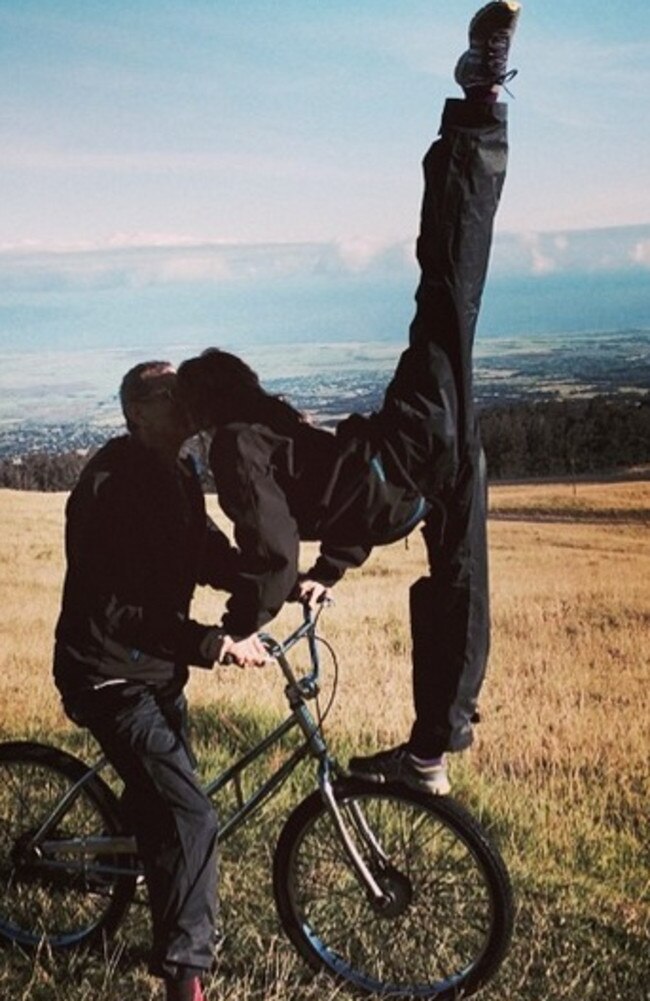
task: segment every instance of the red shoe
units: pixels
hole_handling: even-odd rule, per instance
[[[180,981],[166,981],[166,1001],[206,1001],[205,997],[199,977],[193,977],[189,979]]]

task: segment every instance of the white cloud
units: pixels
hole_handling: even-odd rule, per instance
[[[349,240],[318,243],[233,244],[220,241],[194,241],[185,234],[116,234],[101,243],[49,244],[26,242],[0,246],[0,290],[41,290],[134,287],[165,285],[215,284],[240,280],[273,280],[318,274],[331,276],[412,277],[415,271],[414,252],[410,241],[380,241],[360,236]],[[555,273],[594,273],[650,266],[650,225],[585,231],[497,234],[490,273],[500,277],[545,276]]]
[[[511,272],[536,275],[544,275],[557,271],[562,251],[566,249],[567,243],[566,239],[561,239],[558,246],[558,238],[543,234],[530,232],[518,234],[501,234],[495,242],[493,261],[494,268],[500,273],[507,273]]]
[[[502,275],[533,275],[542,276],[552,273],[593,273],[625,270],[640,264],[644,266],[649,256],[650,236],[650,225],[632,226],[558,232],[503,233],[498,236],[495,242],[492,271]]]
[[[543,251],[540,244],[540,240],[536,238],[529,244],[530,262],[531,270],[534,275],[542,275],[551,273],[557,270],[557,262],[550,254]]]
[[[365,271],[373,260],[386,248],[386,244],[376,240],[357,237],[340,241],[337,248],[339,258],[343,265],[353,272]]]
[[[634,264],[643,267],[650,267],[650,238],[639,240],[632,248],[629,257]]]
[[[133,271],[133,283],[142,286],[157,284],[175,284],[218,283],[233,277],[232,269],[227,259],[222,255],[215,253],[190,254],[186,255],[181,252],[177,252],[162,256],[157,259],[141,262]]]
[[[356,274],[380,270],[401,270],[412,264],[414,254],[410,241],[388,241],[359,236],[335,242],[334,247],[338,264],[344,271]]]

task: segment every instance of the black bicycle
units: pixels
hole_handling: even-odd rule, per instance
[[[221,825],[220,840],[224,841],[274,793],[304,758],[316,761],[316,788],[291,812],[278,839],[273,862],[273,888],[280,920],[291,942],[314,970],[327,972],[359,993],[396,999],[435,998],[444,1001],[470,995],[492,977],[507,953],[512,933],[514,908],[509,877],[503,860],[476,819],[451,797],[432,797],[396,783],[379,785],[349,777],[330,754],[323,732],[319,700],[322,647],[327,647],[336,670],[336,659],[330,645],[315,634],[320,611],[311,615],[282,643],[264,638],[284,677],[290,716],[261,742],[205,785],[210,798],[227,788],[233,788],[235,807]],[[33,742],[11,742],[0,745],[0,938],[28,949],[44,943],[52,949],[69,949],[102,941],[122,922],[142,875],[136,845],[121,817],[119,800],[100,774],[109,764],[104,757],[90,765],[57,748]],[[246,798],[242,795],[242,772],[294,729],[301,740],[282,764]],[[310,673],[298,678],[287,660],[288,651],[303,639],[309,645]],[[315,716],[307,704],[315,699]]]

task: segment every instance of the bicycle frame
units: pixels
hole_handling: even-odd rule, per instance
[[[247,820],[281,785],[303,759],[310,755],[318,761],[317,782],[350,861],[370,896],[379,904],[387,897],[368,868],[351,835],[334,795],[332,779],[344,774],[330,754],[319,725],[306,704],[319,695],[320,665],[318,643],[315,628],[322,609],[313,614],[306,610],[303,623],[281,644],[268,635],[262,635],[263,642],[283,673],[286,682],[285,693],[292,714],[250,750],[205,786],[205,792],[211,798],[230,785],[234,788],[237,809],[220,825],[218,838],[222,843]],[[68,790],[25,847],[25,853],[31,853],[47,868],[70,868],[70,857],[80,857],[83,871],[99,875],[137,875],[141,873],[135,837],[126,834],[59,839],[49,837],[88,781],[109,765],[108,758],[102,757],[88,768],[88,772]],[[297,728],[302,731],[304,739],[279,768],[245,800],[240,777],[245,769],[264,754],[288,733]],[[381,866],[387,859],[368,826],[358,805],[354,803],[350,808],[355,832]],[[312,670],[302,678],[297,678],[287,659],[287,653],[304,637],[308,643]],[[97,864],[96,859],[107,856],[129,858],[129,865]]]

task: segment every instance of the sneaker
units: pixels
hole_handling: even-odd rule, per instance
[[[378,783],[393,782],[401,782],[417,790],[434,795],[447,795],[451,789],[444,757],[427,764],[421,762],[409,752],[407,745],[402,745],[367,757],[354,757],[349,760],[349,770],[354,776]]]
[[[522,6],[517,2],[492,2],[480,9],[473,18],[469,27],[469,47],[460,57],[455,68],[454,76],[456,81],[465,91],[477,88],[489,89],[503,84],[513,78],[517,70],[506,70],[510,44]]]

